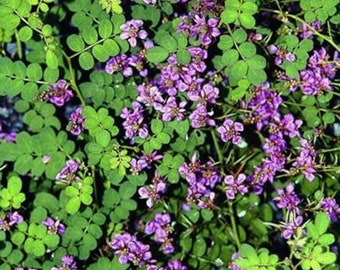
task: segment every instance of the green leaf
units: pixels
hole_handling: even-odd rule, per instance
[[[49,210],[50,213],[52,213],[56,212],[59,208],[59,202],[56,198],[56,197],[49,193],[43,192],[42,192],[38,194],[37,195],[34,201],[34,205],[37,206],[42,206]]]
[[[232,38],[235,42],[240,44],[246,41],[247,39],[247,34],[245,30],[243,29],[239,29],[235,30],[232,34]]]
[[[318,213],[316,216],[315,220],[315,224],[317,231],[318,229],[319,235],[320,235],[324,234],[327,230],[329,226],[330,222],[330,220],[327,214],[325,213]]]
[[[333,234],[325,234],[319,237],[318,241],[321,245],[328,246],[335,242],[335,238]]]
[[[92,53],[96,59],[100,61],[101,62],[103,62],[107,61],[110,56],[110,53],[107,51],[105,46],[100,44],[98,44],[92,48]]]
[[[234,43],[233,42],[233,38],[232,40],[231,36],[227,35],[224,35],[220,36],[220,39],[217,45],[219,49],[223,50],[227,50],[231,49]]]
[[[255,55],[256,53],[256,47],[253,43],[247,42],[243,42],[245,43],[240,44],[239,49],[240,52],[243,57],[248,58],[249,58]]]
[[[42,240],[38,240],[34,241],[34,243],[32,249],[33,247],[33,254],[38,257],[44,255],[46,250]]]
[[[85,44],[83,40],[80,36],[75,34],[70,34],[72,35],[68,36],[66,41],[68,46],[71,50],[75,52],[79,52],[83,50],[85,48]]]
[[[324,264],[331,264],[335,262],[337,257],[335,256],[337,255],[331,252],[326,252],[321,254],[315,258],[319,263]]]
[[[247,29],[251,29],[255,27],[256,22],[253,16],[243,13],[242,13],[239,18],[241,25]]]
[[[164,48],[159,46],[154,46],[156,47],[152,47],[147,50],[147,57],[148,61],[152,62],[153,63],[159,63],[167,59],[169,55],[169,52],[165,49]]]
[[[103,45],[105,49],[110,55],[111,56],[115,56],[119,54],[120,50],[120,48],[116,41],[112,39],[108,39],[104,41]]]
[[[22,182],[20,178],[16,176],[13,176],[9,179],[8,183],[8,187],[7,185],[8,190],[11,195],[16,195],[21,192],[22,186]]]
[[[66,212],[72,215],[76,214],[78,211],[80,207],[81,201],[79,197],[72,197],[66,204],[65,208]]]
[[[252,2],[246,2],[242,4],[240,8],[243,13],[251,15],[255,14],[257,12],[258,8],[256,4]]]
[[[79,191],[76,187],[72,186],[67,186],[65,189],[65,194],[70,197],[74,197],[79,195]]]
[[[105,130],[101,130],[98,134],[97,132],[95,139],[96,137],[96,142],[103,147],[107,147],[109,145],[111,138],[110,134],[109,132]]]
[[[54,69],[58,68],[58,59],[54,51],[53,51],[49,49],[48,51],[47,49],[46,56],[46,63],[49,68]]]
[[[186,65],[190,63],[191,57],[189,52],[185,49],[180,49],[176,54],[176,58],[179,63],[183,65]]]
[[[200,257],[204,255],[206,250],[206,243],[204,239],[205,238],[200,238],[196,240],[193,247],[193,254],[196,256]]]
[[[93,68],[94,64],[94,60],[92,56],[89,52],[84,52],[80,54],[79,59],[79,63],[81,67],[85,70],[89,70],[89,69]]]
[[[322,119],[326,124],[333,124],[335,121],[336,120],[335,117],[334,113],[330,112],[327,112],[323,114]]]
[[[238,11],[236,10],[228,9],[228,8],[226,9],[222,12],[221,17],[222,22],[224,22],[226,24],[234,23],[237,20],[238,16]]]
[[[85,42],[90,45],[94,43],[98,40],[98,34],[95,28],[93,27],[85,27],[87,28],[83,30],[81,34]]]
[[[91,204],[93,201],[92,196],[86,193],[82,193],[80,196],[81,202],[86,205],[91,205]]]
[[[157,119],[153,119],[151,122],[151,129],[154,134],[158,134],[162,132],[163,128],[163,122],[161,120]]]
[[[99,24],[99,28],[98,31],[100,36],[105,39],[109,38],[111,35],[113,30],[113,26],[111,21],[107,19],[103,20],[101,20]]]
[[[0,17],[0,28],[2,28],[6,30],[12,30],[16,28],[20,23],[20,19],[17,15],[13,14],[7,14],[5,15]]]
[[[137,191],[137,187],[133,184],[129,182],[125,182],[121,184],[119,188],[119,194],[122,200],[130,199],[136,192]]]
[[[24,42],[25,42],[29,41],[32,37],[33,33],[33,31],[30,27],[26,26],[24,26],[19,30],[18,35],[19,39]]]

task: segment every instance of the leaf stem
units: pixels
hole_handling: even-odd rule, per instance
[[[69,70],[70,74],[70,80],[71,86],[75,91],[80,101],[82,106],[85,107],[86,104],[85,101],[80,92],[80,90],[77,85],[76,82],[75,73],[71,62],[71,58],[62,50],[62,53],[68,65]]]

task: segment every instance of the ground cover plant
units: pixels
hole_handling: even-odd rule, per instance
[[[339,60],[340,0],[271,1],[267,0],[61,0],[0,0],[0,105],[0,270],[49,269],[53,270],[78,269],[102,270],[145,269],[151,270],[222,269],[314,269],[339,269],[339,218],[340,98]]]

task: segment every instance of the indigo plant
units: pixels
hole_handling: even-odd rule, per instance
[[[263,0],[26,0],[0,0],[0,270],[61,270],[65,269],[114,270],[135,269],[158,270],[220,269],[271,270],[331,270],[339,269],[340,161],[340,57],[340,0],[267,1]]]

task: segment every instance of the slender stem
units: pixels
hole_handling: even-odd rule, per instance
[[[19,38],[17,28],[15,31],[15,35],[17,50],[19,59],[22,59],[23,55],[22,46],[21,42]]]
[[[325,40],[333,47],[339,52],[340,52],[340,47],[334,42],[332,38],[325,35],[317,31],[311,26],[309,24],[299,17],[298,16],[287,13],[283,13],[282,11],[274,10],[263,8],[261,10],[278,14],[282,15],[280,16],[291,18],[303,24],[313,32],[313,34]]]
[[[233,209],[233,205],[232,202],[229,202],[228,204],[228,208],[230,215],[231,222],[233,234],[233,237],[238,248],[239,249],[240,249],[241,245],[238,234],[237,226],[235,218]]]
[[[63,55],[67,62],[69,68],[70,76],[70,80],[71,86],[75,91],[83,107],[85,107],[86,104],[85,101],[80,92],[80,90],[77,85],[76,82],[75,73],[73,67],[72,68],[71,58],[62,50]]]
[[[232,230],[233,234],[233,238],[238,248],[239,250],[241,245],[238,234],[237,226],[234,214],[232,202],[228,202],[228,206],[229,214],[231,221]],[[213,129],[210,130],[214,145],[215,148],[218,156],[219,162],[220,162],[222,166],[221,168],[222,174],[223,172],[223,156],[219,146],[218,143],[216,135]]]

